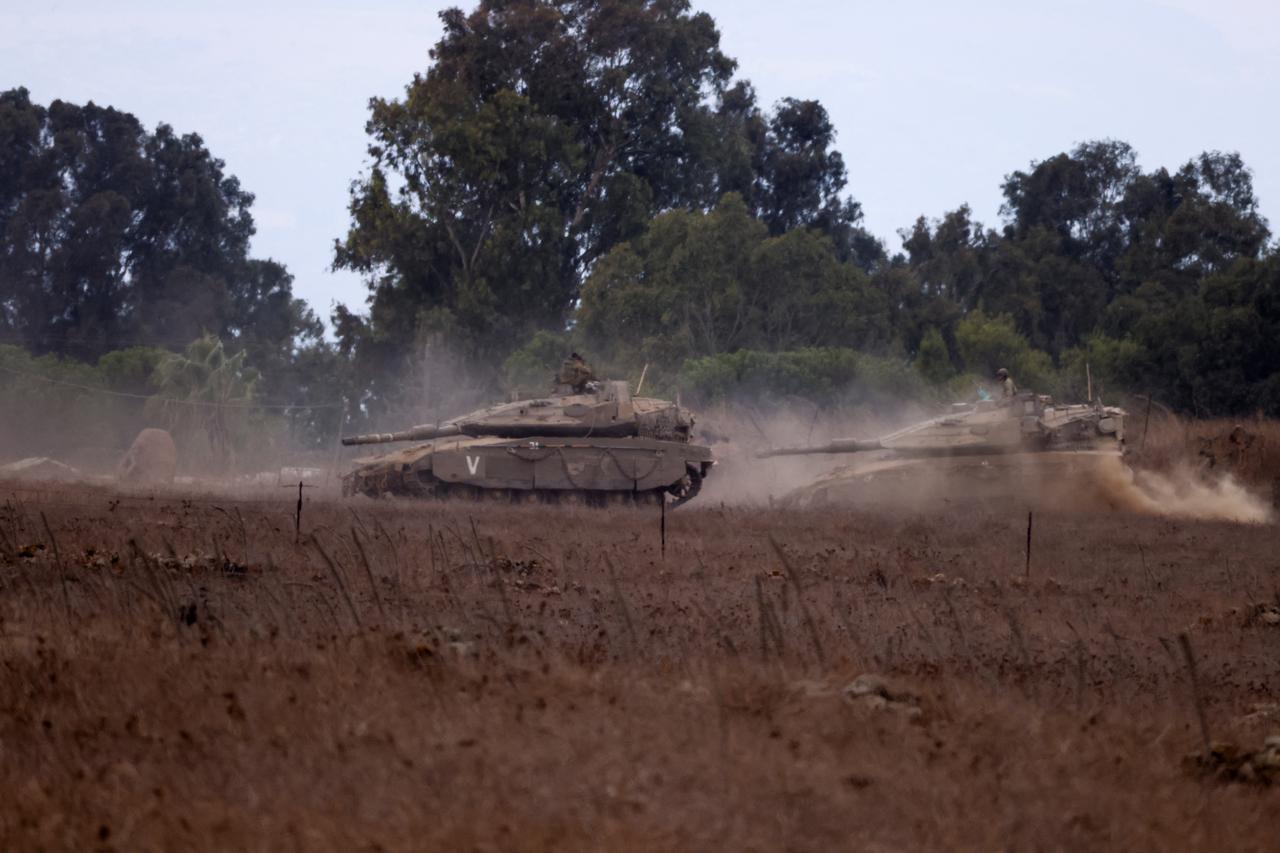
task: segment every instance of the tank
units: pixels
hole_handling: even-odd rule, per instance
[[[343,481],[344,494],[509,500],[572,501],[595,505],[670,501],[677,506],[695,497],[714,462],[710,449],[690,443],[694,416],[676,403],[652,398],[633,397],[625,381],[598,382],[587,393],[568,393],[501,404],[434,425],[424,425],[393,433],[360,435],[342,438],[343,445],[411,443],[409,447],[359,459]]]
[[[1059,509],[1107,508],[1117,478],[1129,474],[1123,463],[1125,410],[1096,403],[1060,405],[1047,396],[1021,393],[1009,399],[955,405],[950,412],[875,439],[839,438],[824,444],[776,448],[756,454],[761,458],[827,454],[859,454],[852,465],[844,465],[785,495],[784,504],[807,506],[827,503],[881,505],[959,504],[980,501]]]

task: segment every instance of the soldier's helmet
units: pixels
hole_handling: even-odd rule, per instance
[[[1001,368],[996,371],[995,378],[1002,380],[1007,378],[1009,374],[1007,369]]]

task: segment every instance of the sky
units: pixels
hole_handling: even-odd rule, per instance
[[[784,97],[818,98],[829,111],[849,173],[848,191],[864,206],[866,226],[896,252],[899,231],[923,215],[932,219],[967,202],[985,224],[998,226],[1003,176],[1091,139],[1116,138],[1133,144],[1143,169],[1175,168],[1205,150],[1238,151],[1252,171],[1263,214],[1280,229],[1280,5],[1266,0],[1102,0],[929,2],[832,0],[692,0],[716,20],[727,52],[767,106]],[[367,166],[365,125],[369,97],[398,97],[415,72],[424,71],[441,29],[437,13],[455,2],[288,0],[197,2],[190,0],[0,0],[0,90],[24,85],[37,103],[91,101],[131,112],[149,128],[167,122],[180,133],[195,132],[256,197],[253,255],[281,260],[295,276],[295,290],[325,318],[336,301],[363,311],[366,289],[357,274],[331,271],[333,241],[346,233],[349,185]]]

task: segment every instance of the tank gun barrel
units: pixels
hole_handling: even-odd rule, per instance
[[[632,421],[617,423],[588,423],[520,422],[488,423],[480,421],[451,424],[443,427],[421,426],[398,432],[366,434],[342,437],[342,444],[347,446],[428,440],[460,436],[514,438],[537,437],[584,438],[626,437],[638,434],[638,425]]]
[[[341,442],[344,446],[389,443],[408,441],[423,441],[432,439],[462,435],[462,430],[458,425],[438,426],[418,426],[402,431],[390,433],[373,433],[342,437]]]
[[[776,448],[758,453],[756,458],[767,458],[779,456],[797,455],[849,453],[870,451],[883,449],[883,445],[877,440],[836,439],[826,444],[793,446]]]

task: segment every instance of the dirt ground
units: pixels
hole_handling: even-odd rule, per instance
[[[1193,773],[1203,741],[1180,635],[1188,637],[1210,739],[1254,751],[1280,729],[1280,543],[1276,527],[1123,515],[1035,515],[1028,562],[1026,514],[993,515],[976,506],[930,516],[724,508],[711,500],[667,514],[664,555],[658,511],[349,500],[308,492],[297,533],[293,493],[124,493],[88,487],[35,489],[0,483],[0,849],[670,850],[1165,849],[1275,850],[1280,816],[1280,776],[1229,768]]]

